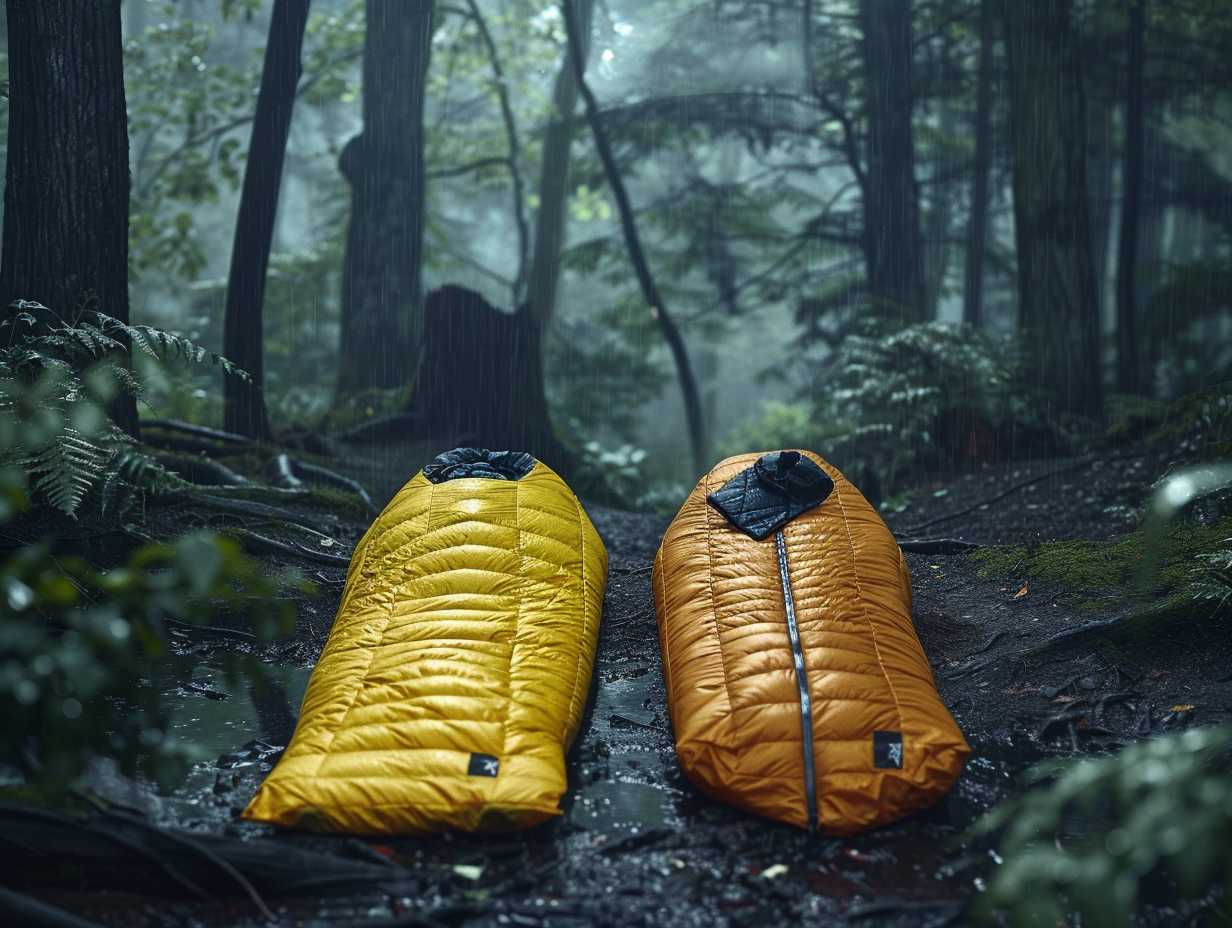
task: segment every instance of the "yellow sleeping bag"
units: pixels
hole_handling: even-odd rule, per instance
[[[336,621],[308,685],[296,731],[285,753],[244,812],[244,818],[312,829],[368,834],[426,833],[449,828],[492,831],[527,828],[555,816],[566,787],[565,754],[579,727],[591,677],[607,567],[606,549],[573,492],[551,469],[527,454],[458,448],[437,458],[402,488],[357,545]]]

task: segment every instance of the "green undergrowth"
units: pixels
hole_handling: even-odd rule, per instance
[[[972,554],[980,564],[980,576],[1036,580],[1062,587],[1064,601],[1085,611],[1104,611],[1129,602],[1146,605],[1149,612],[1167,612],[1194,609],[1200,601],[1195,591],[1209,560],[1232,545],[1232,516],[1207,525],[1182,522],[1140,527],[1127,535],[1107,541],[1082,540],[1049,542],[1034,546],[1023,545],[990,547]]]

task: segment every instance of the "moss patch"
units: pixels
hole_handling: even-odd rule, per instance
[[[1037,546],[1010,546],[986,548],[971,555],[981,564],[980,574],[985,577],[1026,577],[1055,584],[1071,593],[1076,604],[1084,608],[1104,609],[1114,600],[1145,594],[1163,604],[1174,603],[1193,582],[1200,558],[1227,546],[1227,539],[1232,538],[1232,517],[1208,526],[1178,523],[1157,527],[1142,527],[1123,537],[1108,541],[1066,541],[1045,543]]]

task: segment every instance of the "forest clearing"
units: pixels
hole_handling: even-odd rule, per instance
[[[1232,808],[1232,169],[1228,154],[1232,26],[1217,0],[562,0],[99,0],[8,0],[2,40],[5,181],[0,298],[0,923],[45,928],[211,926],[1227,925]]]

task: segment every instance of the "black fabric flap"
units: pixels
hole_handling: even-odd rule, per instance
[[[779,451],[766,454],[707,497],[708,502],[734,526],[756,540],[763,540],[797,516],[820,505],[833,491],[833,482],[825,472],[809,458],[795,451]]]
[[[444,452],[423,468],[424,475],[431,483],[438,484],[454,479],[469,478],[480,478],[516,481],[529,474],[536,464],[536,460],[530,453],[510,451],[493,451],[486,449],[463,447]]]

